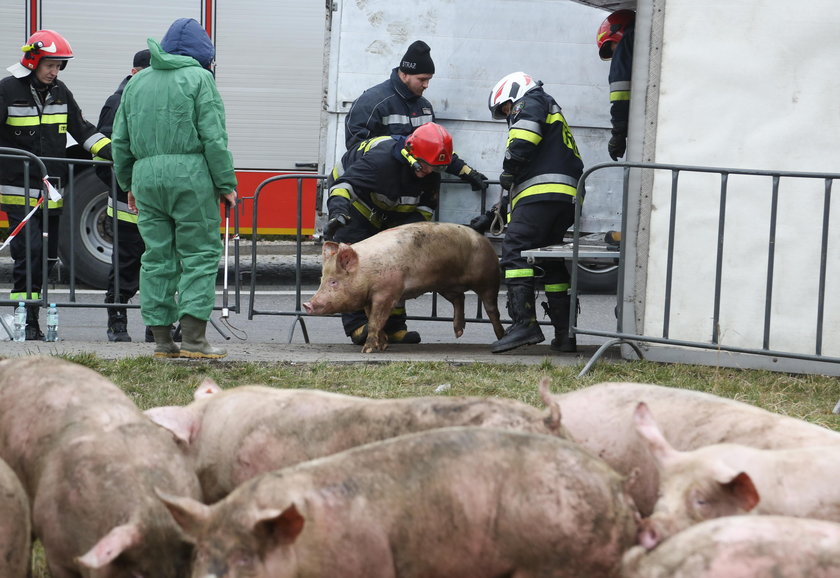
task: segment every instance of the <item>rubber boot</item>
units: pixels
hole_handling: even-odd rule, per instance
[[[576,352],[576,337],[572,336],[570,337],[568,333],[571,296],[566,293],[546,293],[547,302],[543,302],[542,305],[550,319],[555,331],[555,336],[550,345],[551,350],[567,353]]]
[[[180,323],[176,328],[174,324],[169,325],[172,336],[174,342],[181,342],[181,328]],[[145,332],[145,341],[148,343],[154,343],[155,339],[150,327],[147,326]]]
[[[533,288],[527,285],[510,285],[508,289],[507,309],[513,323],[505,332],[503,337],[491,345],[491,353],[501,353],[525,345],[530,345],[540,343],[545,339],[541,329],[536,319],[535,310],[535,296]]]
[[[44,341],[44,335],[39,326],[39,314],[40,306],[36,305],[26,305],[27,317],[27,321],[25,333],[25,339],[28,341]]]
[[[205,336],[207,321],[198,319],[188,315],[184,315],[180,320],[182,331],[182,343],[179,356],[187,358],[221,358],[227,355],[226,350],[214,347],[210,345]]]
[[[108,308],[108,317],[107,336],[110,342],[131,342],[131,338],[127,330],[127,310],[119,308]],[[105,303],[115,303],[113,295],[108,294],[105,299]],[[127,303],[129,300],[121,298],[119,303]]]
[[[404,325],[402,328],[390,329],[386,323],[386,333],[389,343],[406,344],[416,344],[421,343],[421,337],[417,331],[409,331]],[[368,334],[367,324],[359,327],[350,334],[352,343],[358,345],[362,345],[366,342]]]
[[[171,338],[170,326],[163,326],[151,326],[150,329],[154,337],[156,346],[154,352],[154,357],[163,358],[176,358],[180,356],[180,352],[178,347]]]

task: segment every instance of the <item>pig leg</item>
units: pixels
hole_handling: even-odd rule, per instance
[[[500,314],[498,306],[498,286],[475,291],[481,300],[490,321],[493,327],[497,339],[501,339],[504,335],[504,328],[500,319]]]
[[[368,319],[368,336],[362,350],[362,353],[369,353],[386,350],[388,346],[387,339],[384,328],[390,313],[399,299],[400,295],[387,294],[374,296],[371,305],[366,311]]]
[[[465,295],[461,292],[456,292],[441,292],[440,294],[453,305],[453,323],[455,336],[458,338],[462,336],[465,328],[465,316],[464,311]]]

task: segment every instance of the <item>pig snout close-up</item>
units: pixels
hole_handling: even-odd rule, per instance
[[[207,379],[195,392],[193,402],[186,406],[169,406],[149,409],[144,414],[173,433],[181,442],[200,480],[205,501],[211,503],[222,499],[238,485],[260,474],[369,443],[409,433],[450,426],[470,425],[566,437],[557,403],[551,399],[544,400],[548,407],[542,410],[517,400],[492,397],[427,397],[384,399],[357,397],[310,389],[285,389],[253,385],[223,390]],[[540,392],[547,390],[547,379],[540,384]]]
[[[649,549],[692,525],[704,520],[749,513],[821,519],[840,522],[840,489],[836,482],[840,475],[840,446],[814,446],[791,449],[759,449],[732,443],[714,444],[687,451],[678,451],[666,440],[645,403],[639,402],[635,414],[638,434],[646,443],[660,473],[660,495],[649,518],[640,523],[639,543]]]
[[[622,554],[635,542],[637,512],[624,488],[625,480],[604,463],[575,444],[556,437],[486,428],[452,427],[396,437],[258,476],[235,489],[229,496],[212,506],[166,493],[158,494],[197,546],[193,577],[240,578],[290,578],[299,576],[357,578],[421,578],[425,577],[472,578],[479,576],[537,576],[546,578],[617,577]]]
[[[308,314],[324,315],[364,310],[368,318],[368,336],[362,351],[366,353],[386,350],[388,344],[384,326],[391,311],[400,300],[415,298],[427,292],[437,292],[452,304],[455,337],[460,337],[465,329],[464,294],[470,290],[478,294],[498,339],[504,334],[497,302],[501,276],[497,254],[488,239],[467,226],[449,223],[422,222],[403,225],[385,230],[367,239],[351,245],[329,241],[324,243],[321,283],[315,295],[302,305]]]
[[[625,552],[622,563],[622,578],[840,578],[840,524],[821,520],[768,515],[764,516],[731,516],[701,522],[673,536],[650,552],[640,545]]]
[[[4,461],[0,459],[0,576],[4,578],[26,578],[30,575],[31,543],[31,529],[29,501],[23,487],[15,474]]]
[[[170,433],[153,424],[118,386],[89,368],[61,359],[35,356],[0,361],[0,456],[10,465],[22,483],[31,503],[32,534],[40,540],[52,578],[133,578],[137,577],[178,578],[188,575],[193,548],[155,494],[155,488],[191,495],[198,501],[201,497],[198,479]]]

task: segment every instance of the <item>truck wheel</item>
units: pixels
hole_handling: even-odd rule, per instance
[[[606,260],[594,260],[590,261],[578,261],[578,290],[587,293],[616,293],[618,284],[618,266],[617,262]],[[567,268],[571,269],[571,259],[566,260]]]
[[[74,249],[76,281],[97,289],[106,289],[111,265],[113,249],[111,227],[107,214],[108,189],[92,170],[88,170],[76,178],[74,190],[75,197],[72,215],[69,209],[70,203],[65,197],[63,214],[61,218],[59,256],[69,272],[71,243],[72,239]]]

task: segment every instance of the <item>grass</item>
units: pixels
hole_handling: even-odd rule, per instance
[[[582,366],[556,366],[547,361],[540,365],[414,363],[298,364],[294,363],[196,362],[167,363],[148,357],[128,358],[114,361],[101,359],[91,354],[64,357],[99,372],[118,384],[142,410],[163,405],[184,405],[191,401],[193,392],[205,377],[213,378],[223,389],[252,383],[289,388],[313,388],[353,395],[380,398],[435,395],[508,397],[542,407],[536,386],[544,375],[551,380],[553,391],[559,393],[606,381],[644,382],[703,391],[749,403],[779,413],[799,418],[840,431],[840,416],[830,413],[840,397],[840,378],[812,375],[796,375],[762,371],[647,362],[599,363],[583,378],[576,378]],[[49,578],[41,548],[36,546],[33,564],[33,578]],[[435,393],[435,388],[447,384],[445,393]]]

